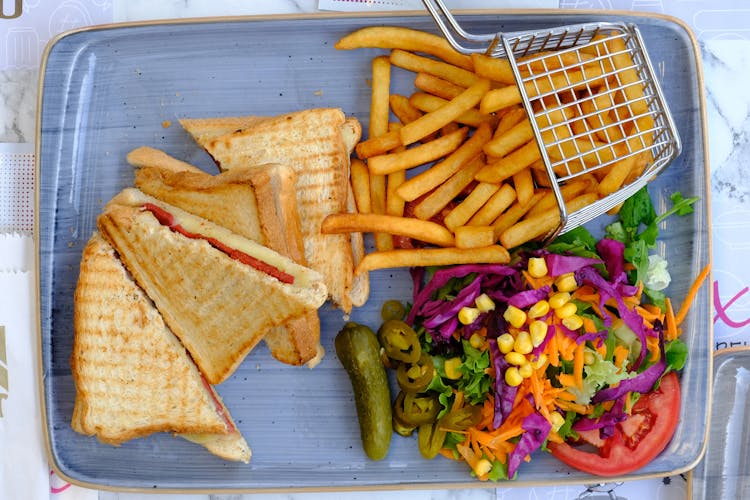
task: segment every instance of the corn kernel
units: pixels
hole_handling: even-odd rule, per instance
[[[506,310],[503,316],[506,321],[513,326],[519,328],[525,324],[527,318],[526,313],[522,310],[514,306],[509,305]]]
[[[460,357],[455,357],[449,359],[445,361],[444,366],[445,372],[447,377],[452,380],[457,380],[461,378],[462,374],[459,368],[462,363]]]
[[[477,349],[481,348],[484,343],[484,338],[480,335],[476,333],[473,333],[469,339],[469,343],[473,348]]]
[[[529,258],[528,265],[528,271],[531,276],[535,278],[540,278],[546,276],[548,272],[548,270],[545,259],[541,257],[533,257]]]
[[[502,354],[506,354],[512,351],[514,346],[515,340],[513,336],[508,333],[504,333],[497,338],[497,343],[499,349]]]
[[[517,336],[514,343],[514,350],[521,354],[529,354],[533,349],[532,341],[529,333],[525,331],[520,331]]]
[[[555,308],[555,314],[558,318],[563,319],[571,317],[576,315],[577,311],[577,305],[573,302],[568,302],[559,307]]]
[[[520,374],[522,378],[529,378],[532,374],[534,370],[533,365],[532,367],[531,363],[527,362],[519,367],[518,369]]]
[[[556,309],[560,307],[569,302],[571,298],[570,293],[566,292],[557,292],[552,295],[548,300],[549,304],[552,309]]]
[[[540,300],[530,307],[527,314],[528,318],[537,318],[545,316],[549,312],[550,308],[549,302],[545,300]]]
[[[587,365],[591,365],[595,363],[596,361],[596,356],[590,351],[585,349],[584,354],[584,364]]]
[[[462,307],[459,311],[458,315],[458,319],[462,324],[467,325],[472,324],[478,317],[480,313],[478,309],[470,307]]]
[[[480,295],[475,299],[475,304],[477,308],[480,312],[487,312],[495,309],[495,304],[491,297],[484,293]]]
[[[520,385],[523,380],[521,376],[517,367],[511,366],[506,369],[504,378],[506,383],[510,386],[513,387]]]
[[[543,353],[538,356],[536,360],[535,360],[531,363],[533,368],[537,370],[541,368],[545,365],[547,361],[547,355]]]
[[[573,292],[578,288],[578,284],[575,277],[574,273],[567,273],[558,277],[555,281],[556,288],[560,292]]]
[[[543,342],[547,335],[548,329],[547,323],[541,320],[534,320],[529,326],[529,332],[531,340],[533,347],[538,347]]]
[[[482,476],[490,472],[493,466],[491,462],[485,458],[481,458],[475,465],[473,469],[477,476]]]
[[[583,321],[581,317],[576,314],[572,315],[562,319],[562,324],[569,329],[574,331],[579,329],[583,325]]]
[[[505,355],[505,359],[508,364],[516,366],[520,366],[526,363],[527,361],[526,357],[522,354],[515,351],[511,351]]]
[[[564,423],[565,419],[561,414],[556,411],[551,413],[551,417],[552,423],[551,421],[552,429],[553,431],[557,432]]]

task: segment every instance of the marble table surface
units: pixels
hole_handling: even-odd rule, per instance
[[[713,238],[715,333],[716,349],[749,344],[750,335],[750,268],[737,265],[750,249],[750,177],[745,162],[750,152],[750,93],[746,90],[750,75],[750,5],[744,0],[585,0],[485,1],[466,2],[469,7],[512,7],[525,6],[638,10],[665,13],[681,18],[692,27],[699,41],[704,70],[710,153]],[[25,0],[24,16],[38,28],[30,29],[0,18],[0,39],[6,40],[0,59],[0,143],[26,143],[34,140],[39,55],[43,46],[54,34],[76,26],[122,21],[242,14],[306,13],[319,11],[319,7],[336,8],[363,8],[354,0],[274,0],[247,2],[236,0],[68,0],[57,2],[53,9],[42,0]],[[459,500],[547,498],[551,500],[582,498],[636,498],[672,499],[685,498],[687,490],[684,476],[608,485],[595,492],[583,485],[524,489],[512,488],[483,488],[463,490],[278,494],[274,495],[192,495],[180,497],[198,500],[256,498],[306,500],[398,498]],[[101,492],[70,488],[62,488],[52,498],[88,498],[132,500],[142,498],[177,498],[171,495]],[[605,493],[614,486],[612,494]]]

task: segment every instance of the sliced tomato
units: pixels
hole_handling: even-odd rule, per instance
[[[593,435],[582,433],[582,440],[597,451],[586,451],[567,443],[548,443],[548,447],[554,456],[571,467],[598,476],[618,476],[640,469],[651,461],[664,450],[674,434],[679,420],[680,402],[680,385],[675,373],[671,372],[662,378],[659,388],[653,392],[642,395],[633,408],[631,416],[615,426],[614,434],[607,439],[601,440],[598,436],[598,431]]]

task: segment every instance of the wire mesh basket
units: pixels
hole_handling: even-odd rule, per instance
[[[461,53],[483,53],[492,57],[507,59],[539,149],[539,160],[532,166],[546,171],[546,180],[555,195],[560,214],[560,224],[544,238],[546,242],[616,207],[651,180],[681,153],[680,139],[637,27],[633,24],[601,22],[565,26],[542,30],[477,35],[464,31],[440,0],[422,0],[450,45]],[[596,189],[596,200],[583,206],[566,205],[571,198],[566,187],[575,180],[591,180]]]

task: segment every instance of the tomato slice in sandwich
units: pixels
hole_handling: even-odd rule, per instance
[[[581,445],[586,445],[596,451],[585,451],[578,446],[565,443],[548,443],[548,447],[554,456],[571,467],[597,476],[616,476],[623,475],[641,468],[650,462],[664,450],[674,434],[679,420],[680,404],[680,385],[675,373],[671,372],[662,378],[659,388],[649,393],[642,395],[633,408],[631,415],[624,421],[616,425],[613,435],[605,439],[600,439],[598,430],[579,433]]]

